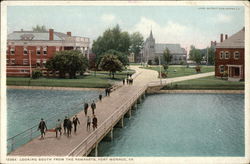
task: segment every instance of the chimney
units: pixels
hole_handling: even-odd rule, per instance
[[[71,37],[71,32],[67,32],[67,35]]]
[[[220,37],[220,42],[223,42],[223,34],[221,34]]]
[[[49,29],[49,40],[54,40],[54,30],[53,29]]]
[[[215,46],[218,44],[216,43],[218,42],[214,41]]]
[[[228,39],[228,36],[229,35],[225,34],[225,40]]]

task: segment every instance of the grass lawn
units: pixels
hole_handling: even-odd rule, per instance
[[[170,65],[168,69],[167,78],[171,78],[176,77],[184,76],[197,74],[195,68],[196,67],[191,67],[187,68],[186,66],[172,66]],[[214,71],[214,66],[201,66],[201,73],[212,72]],[[159,72],[160,70],[159,66],[151,66],[149,67],[139,67],[141,68],[154,70]],[[162,72],[163,71],[163,67],[161,67]]]
[[[200,78],[198,79],[190,80],[179,82],[173,83],[166,86],[162,89],[168,90],[166,89],[198,89],[203,90],[201,89],[208,90],[244,90],[244,82],[233,82],[213,77],[215,76],[210,76],[208,77]]]
[[[24,86],[39,86],[58,87],[72,87],[91,88],[103,88],[111,86],[115,81],[119,81],[125,78],[126,78],[127,71],[122,72],[115,74],[115,79],[111,79],[108,72],[101,71],[97,71],[95,76],[93,72],[90,72],[90,75],[82,76],[78,76],[77,79],[71,79],[51,78],[45,78],[45,77],[38,79],[33,79],[26,77],[7,77],[7,85]]]

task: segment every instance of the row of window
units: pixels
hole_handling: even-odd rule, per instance
[[[40,65],[42,62],[42,64],[46,64],[47,60],[45,59],[43,60],[37,59],[36,62],[37,65]],[[9,59],[11,60],[7,59],[7,64],[16,64],[16,60],[14,59]],[[29,60],[27,59],[23,59],[23,65],[28,65],[29,64]]]
[[[31,53],[29,52],[33,53],[32,52],[31,50],[28,51],[27,48],[24,48],[23,53],[23,55],[28,55],[28,52]],[[40,47],[37,47],[36,52],[37,55],[41,55],[41,51]],[[43,55],[47,55],[47,47],[43,47],[42,52],[43,50]],[[10,52],[11,55],[15,55],[15,50],[16,49],[12,48],[11,47]],[[59,47],[56,47],[56,51],[59,51]]]
[[[220,59],[230,59],[231,54],[230,53],[229,51],[220,51]],[[240,57],[240,53],[237,51],[236,50],[233,54],[233,58],[235,59],[239,59]]]

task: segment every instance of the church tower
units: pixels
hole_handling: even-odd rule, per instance
[[[150,59],[152,63],[154,60],[154,58],[155,54],[154,56],[155,50],[155,40],[152,33],[152,29],[150,32],[150,35],[146,40],[144,44],[144,49],[143,53],[145,54],[143,54],[144,60],[147,64]]]

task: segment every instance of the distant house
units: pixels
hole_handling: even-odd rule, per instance
[[[229,37],[225,34],[225,40],[223,40],[223,34],[221,34],[220,41],[221,42],[216,45],[215,62],[215,76],[217,77],[221,77],[226,75],[228,78],[228,80],[236,81],[240,80],[244,80],[245,71],[244,66],[244,59],[245,53],[244,49],[245,39],[245,27],[238,32]]]
[[[15,31],[7,35],[7,50],[6,54],[7,66],[7,76],[30,76],[30,71],[36,68],[40,68],[44,70],[44,67],[48,59],[52,58],[54,54],[58,51],[69,50],[79,50],[89,59],[89,46],[90,42],[89,38],[75,36],[71,36],[71,31],[66,34],[60,32],[56,32],[55,33],[53,29],[49,29],[49,31],[42,32],[26,31],[23,30],[19,31]]]
[[[167,48],[172,56],[171,64],[179,64],[183,63],[183,64],[187,62],[187,53],[185,49],[180,46],[180,44],[170,44],[156,43],[151,30],[150,35],[146,40],[144,44],[144,47],[142,51],[143,53],[143,61],[147,63],[148,63],[148,61],[154,62],[154,60],[155,58],[160,56],[161,58],[163,55],[163,53]]]

